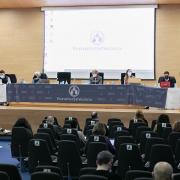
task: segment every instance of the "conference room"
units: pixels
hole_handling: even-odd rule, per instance
[[[93,172],[102,166],[94,162],[99,162],[99,158],[104,155],[108,156],[112,165],[113,176],[104,177],[110,179],[128,179],[128,170],[140,170],[149,173],[148,178],[153,178],[152,174],[155,163],[149,163],[151,155],[147,155],[141,139],[142,131],[147,131],[153,134],[154,138],[161,138],[160,143],[172,148],[173,158],[178,156],[178,138],[171,144],[171,134],[180,132],[173,130],[180,117],[180,77],[179,64],[180,52],[178,48],[180,44],[180,0],[100,0],[96,1],[84,0],[70,1],[60,0],[28,0],[14,0],[10,1],[0,0],[0,21],[1,25],[0,32],[1,64],[0,73],[0,151],[2,158],[0,162],[0,171],[4,171],[1,164],[10,164],[16,167],[20,179],[25,180],[40,178],[51,179],[56,178],[88,180],[87,175],[102,176]],[[125,141],[127,150],[137,148],[140,153],[142,164],[137,167],[133,168],[134,164],[128,165],[125,170],[120,162],[123,158],[123,146],[119,144],[120,131],[126,132],[123,136],[132,137]],[[37,147],[41,147],[41,141],[47,134],[46,129],[53,129],[53,136],[47,137],[47,143],[49,147],[51,158],[48,163],[41,160],[33,160],[34,153],[40,157]],[[112,145],[112,156],[106,152],[98,155],[101,151],[96,151],[92,157],[87,153],[95,151],[88,149],[90,140],[101,143],[105,142]],[[15,144],[19,137],[26,137],[24,130],[17,132],[21,125],[17,125],[19,121],[30,129],[29,139],[23,139],[19,145]],[[163,157],[160,161],[165,161],[172,165],[174,174],[173,179],[179,172],[179,161],[176,157],[172,163]],[[74,144],[66,145],[67,141],[74,141],[74,137],[78,141],[78,150]],[[49,170],[51,164],[58,169],[55,176],[51,176],[50,171],[55,172],[54,168]],[[77,158],[76,151],[80,153],[81,160],[71,158],[68,153]],[[22,141],[26,142],[26,152],[20,148]],[[61,157],[62,152],[70,159],[64,159],[65,155]],[[92,179],[97,179],[102,177],[88,177]],[[105,130],[101,127],[101,123],[105,125]],[[101,150],[110,150],[104,146]],[[43,174],[44,169],[47,169],[47,174]],[[36,176],[36,172],[43,173]],[[12,179],[8,170],[9,179]],[[162,121],[161,114],[165,117]],[[87,173],[83,172],[83,167],[85,169]],[[70,138],[73,134],[77,136]],[[159,122],[161,126],[159,131]],[[127,158],[124,163],[128,162]],[[12,147],[16,146],[16,150]]]

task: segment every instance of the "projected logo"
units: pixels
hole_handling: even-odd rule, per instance
[[[97,32],[92,33],[90,38],[92,43],[95,45],[101,45],[104,41],[104,35],[101,31],[97,31]]]
[[[80,90],[78,86],[74,85],[72,86],[70,86],[69,91],[70,96],[75,98],[76,97],[80,94]]]

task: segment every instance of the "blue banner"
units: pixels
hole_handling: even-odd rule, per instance
[[[130,85],[71,85],[43,84],[7,84],[7,96],[8,102],[44,102],[51,103],[49,102],[56,103],[76,103],[99,104],[133,104],[147,106],[164,108],[165,106],[167,93],[167,89],[154,88],[150,87]]]

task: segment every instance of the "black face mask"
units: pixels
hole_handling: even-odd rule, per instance
[[[165,79],[168,79],[170,77],[167,75],[166,74]]]

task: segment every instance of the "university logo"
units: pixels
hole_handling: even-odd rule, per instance
[[[80,90],[78,86],[74,85],[72,86],[70,86],[69,91],[70,96],[75,98],[76,97],[80,94]]]
[[[103,33],[99,31],[100,32],[95,32],[91,34],[91,42],[95,45],[101,45],[104,41],[104,34]]]

